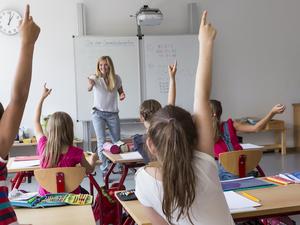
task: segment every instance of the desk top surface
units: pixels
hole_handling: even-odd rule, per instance
[[[37,142],[31,143],[22,143],[16,142],[11,146],[14,147],[23,147],[36,146],[37,144]],[[76,144],[82,144],[83,142],[83,140],[79,139],[74,139],[73,143]]]
[[[281,214],[294,214],[300,211],[300,184],[291,184],[289,185],[282,185],[274,187],[257,189],[253,190],[247,190],[247,194],[248,193],[260,199],[262,206],[258,207],[253,211],[244,212],[232,213],[233,219],[240,219],[254,217],[268,216],[272,215]],[[147,225],[151,224],[149,220],[143,212],[143,208],[141,204],[138,200],[132,201],[121,201],[118,199],[122,205],[135,221],[139,225]]]
[[[8,173],[12,173],[23,172],[33,171],[37,169],[40,169],[40,165],[32,166],[29,167],[24,165],[24,167],[16,168],[11,168],[11,166],[13,162],[15,159],[15,157],[9,157],[7,165],[7,169]],[[30,161],[29,159],[28,161]],[[26,162],[25,160],[24,162]]]
[[[89,205],[85,205],[83,206],[72,206],[54,207],[34,209],[23,208],[19,208],[15,209],[19,224],[43,225],[83,225],[81,224],[90,225],[95,225],[95,222],[91,206]]]
[[[105,151],[103,151],[103,154],[110,160],[114,163],[124,163],[122,164],[131,163],[144,163],[143,159],[139,158],[133,159],[124,159],[119,155],[121,154],[113,154],[109,152]],[[127,153],[122,153],[125,154]]]
[[[15,168],[11,168],[11,166],[16,157],[9,157],[7,165],[7,169],[8,173],[12,173],[25,172],[33,171],[39,169],[40,169],[40,165],[30,166],[28,166],[24,165],[23,167]],[[84,153],[85,157],[88,159],[90,156],[91,155],[85,152]],[[96,163],[96,165],[101,165],[102,162],[99,159]],[[21,162],[25,162],[27,161],[23,161]],[[29,159],[28,161],[30,161]]]

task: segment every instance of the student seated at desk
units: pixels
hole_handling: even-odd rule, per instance
[[[205,10],[202,17],[199,33],[199,56],[198,67],[196,75],[194,101],[194,120],[189,112],[179,107],[168,105],[156,112],[151,120],[147,133],[147,145],[149,150],[158,160],[158,165],[154,166],[150,165],[139,169],[136,175],[136,189],[135,193],[138,199],[144,206],[145,213],[152,223],[156,225],[177,224],[183,225],[187,224],[208,225],[233,225],[234,223],[230,213],[220,184],[217,172],[217,167],[213,155],[213,134],[209,99],[211,87],[211,70],[213,46],[214,40],[216,35],[216,31],[210,23],[206,22],[207,14]]]
[[[152,99],[151,99],[143,101],[140,107],[140,120],[144,125],[146,129],[148,129],[150,121],[153,116],[158,110],[162,108],[161,104],[156,100]],[[177,62],[175,62],[175,63],[168,66],[169,82],[168,101],[168,105],[175,105],[176,95],[176,81],[175,77],[177,70]],[[151,160],[147,150],[146,149],[145,142],[146,136],[137,134],[133,136],[134,150],[139,152],[142,156],[146,165]]]
[[[46,131],[47,129],[47,137],[44,133],[40,121],[41,114],[43,102],[47,97],[51,93],[52,89],[48,89],[45,83],[42,95],[36,108],[34,120],[34,124],[35,134],[38,142],[37,147],[37,153],[41,158],[41,167],[44,168],[67,167],[74,167],[78,164],[86,168],[86,174],[93,172],[98,158],[97,154],[94,153],[89,159],[89,161],[85,158],[83,149],[73,146],[74,135],[72,118],[68,114],[64,112],[56,112],[51,115],[48,121]],[[44,195],[48,193],[48,192],[40,186],[39,191],[39,195]],[[80,186],[73,192],[77,194],[81,192],[87,193]]]
[[[8,190],[6,178],[7,176],[7,170],[6,166],[8,155],[18,131],[28,97],[32,73],[32,62],[35,43],[40,33],[40,29],[34,22],[30,14],[29,4],[27,5],[22,22],[19,27],[20,33],[20,47],[19,60],[17,65],[11,92],[11,96],[7,106],[4,110],[1,104],[0,115],[0,225],[14,225],[18,224],[16,215],[8,200]],[[6,76],[4,73],[2,76]]]
[[[220,153],[236,150],[242,150],[243,148],[239,143],[237,135],[237,131],[244,132],[256,132],[260,131],[265,128],[268,122],[277,114],[283,113],[285,109],[285,106],[280,104],[275,105],[268,114],[254,125],[237,121],[235,121],[230,118],[226,122],[221,122],[222,108],[221,102],[216,100],[210,100],[210,104],[212,112],[212,116],[214,133],[214,142],[215,140],[214,150],[215,158],[218,159]],[[225,180],[237,178],[236,176],[228,172],[218,163],[219,169],[219,174],[220,180]]]

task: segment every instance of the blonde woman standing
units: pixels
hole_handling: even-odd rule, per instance
[[[88,91],[93,91],[94,97],[94,101],[92,111],[92,120],[97,139],[97,151],[98,155],[102,162],[100,167],[104,178],[108,169],[108,162],[107,158],[103,155],[103,145],[105,141],[106,135],[105,130],[107,125],[109,130],[111,139],[113,143],[114,143],[120,140],[120,121],[119,117],[118,100],[117,98],[119,94],[119,100],[121,101],[125,99],[125,94],[123,90],[122,83],[120,76],[116,75],[114,67],[112,60],[109,56],[102,56],[98,61],[96,69],[96,74],[92,75],[88,78]]]

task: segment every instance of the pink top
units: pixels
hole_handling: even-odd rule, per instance
[[[60,155],[59,161],[57,167],[74,167],[81,162],[82,158],[83,157],[84,157],[83,153],[83,149],[73,146],[69,146],[67,153],[63,154]],[[42,136],[39,140],[38,142],[37,149],[37,153],[40,157],[41,163],[41,168],[47,168],[46,165],[46,164],[42,159],[43,152],[44,152],[47,141],[47,137],[46,136]],[[41,187],[39,187],[39,193],[40,195],[44,195],[48,193],[46,190]],[[76,194],[80,193],[80,189],[79,187],[72,192]]]
[[[221,136],[217,142],[216,142],[214,146],[214,150],[215,158],[218,158],[219,154],[225,152],[236,150],[241,150],[242,148],[240,144],[239,143],[235,128],[234,129],[233,122],[233,121],[230,117],[226,122],[222,122],[221,126],[222,138]],[[225,128],[225,124],[227,124],[227,128]]]

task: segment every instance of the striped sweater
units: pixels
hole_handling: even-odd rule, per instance
[[[17,221],[16,215],[13,209],[10,204],[9,200],[8,199],[8,187],[6,186],[7,170],[6,165],[7,161],[3,160],[0,156],[0,225],[13,225],[18,224]]]

